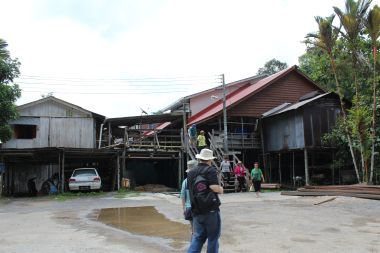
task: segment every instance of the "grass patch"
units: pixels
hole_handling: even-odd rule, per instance
[[[80,198],[83,197],[99,197],[104,195],[105,193],[101,191],[99,192],[68,192],[60,194],[54,195],[52,195],[52,198],[55,200],[59,201],[63,201]]]
[[[114,195],[114,198],[122,198],[135,197],[140,196],[141,193],[139,192],[134,191],[125,189],[121,189],[117,191],[116,195]]]

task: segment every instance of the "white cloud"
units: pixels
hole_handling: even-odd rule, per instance
[[[310,1],[294,0],[248,1],[161,1],[144,5],[144,1],[110,2],[105,3],[113,6],[104,9],[105,1],[96,1],[82,18],[80,11],[93,1],[79,2],[80,8],[74,13],[76,1],[69,1],[69,5],[61,4],[53,10],[51,2],[41,1],[3,1],[0,19],[1,36],[8,41],[12,55],[19,58],[22,64],[21,70],[23,75],[93,78],[125,78],[192,75],[191,76],[225,74],[228,82],[254,75],[259,67],[263,66],[265,62],[273,58],[286,62],[290,65],[297,64],[297,59],[305,50],[301,42],[306,34],[317,29],[314,19],[316,15],[326,16],[332,13],[332,5],[343,7],[343,1],[333,0]],[[186,93],[142,95],[101,95],[65,94],[55,93],[56,96],[90,110],[109,116],[126,116],[140,113],[139,107],[155,111],[171,103]],[[25,103],[39,98],[39,93],[25,93],[18,103]],[[216,84],[207,84],[190,87],[190,93]],[[76,90],[71,85],[68,89]],[[124,8],[126,16],[122,17]]]

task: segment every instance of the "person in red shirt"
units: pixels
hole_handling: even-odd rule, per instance
[[[236,175],[238,183],[238,187],[237,191],[239,192],[243,190],[244,185],[245,181],[245,168],[241,161],[238,161],[238,162],[234,168],[234,174]]]

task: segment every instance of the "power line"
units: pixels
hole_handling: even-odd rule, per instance
[[[31,93],[42,93],[49,92],[61,94],[73,94],[92,95],[98,94],[100,95],[104,94],[121,95],[141,95],[160,94],[178,93],[182,93],[187,91],[169,91],[171,92],[166,91],[162,91],[144,92],[73,92],[60,91],[44,90],[46,91],[40,90],[22,90],[22,92]]]
[[[89,78],[67,77],[54,77],[48,76],[28,75],[21,75],[20,78],[22,79],[43,80],[74,81],[72,82],[79,81],[119,81],[142,82],[170,82],[187,81],[191,81],[210,80],[219,81],[221,80],[219,76],[215,75],[205,76],[192,76],[194,77],[189,76],[177,77],[157,77],[135,78]]]
[[[119,83],[87,83],[89,84],[81,83],[76,84],[72,83],[51,83],[35,82],[31,82],[27,81],[27,82],[22,81],[18,81],[15,83],[26,85],[36,85],[57,86],[82,86],[87,87],[94,86],[92,87],[101,86],[103,87],[108,86],[106,87],[113,86],[120,86],[129,87],[127,86],[136,87],[161,87],[182,86],[191,86],[195,85],[204,86],[205,84],[204,82],[196,83],[186,83],[166,84],[139,84]],[[206,83],[209,84],[217,84],[215,83]]]

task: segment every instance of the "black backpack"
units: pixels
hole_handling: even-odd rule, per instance
[[[208,169],[216,169],[210,166],[205,167],[198,167],[194,180],[191,184],[191,189],[189,189],[192,208],[193,213],[198,214],[206,213],[213,210],[217,210],[220,205],[220,201],[216,193],[215,193],[209,188],[209,184],[204,176]]]

